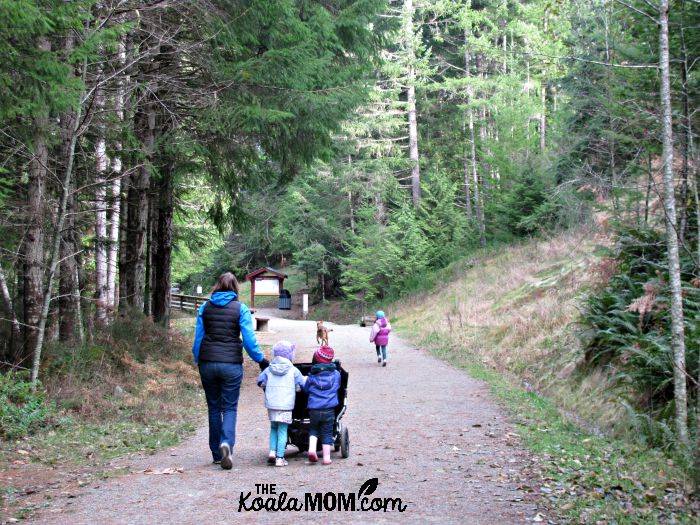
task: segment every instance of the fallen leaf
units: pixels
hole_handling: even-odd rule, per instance
[[[655,502],[659,499],[658,498],[657,494],[651,491],[648,491],[644,493],[644,496],[646,500],[651,502]]]
[[[544,521],[544,517],[541,513],[537,513],[532,519],[533,522],[542,522]]]
[[[18,454],[23,455],[27,455],[30,453],[27,451],[22,449],[18,449],[17,452]]]

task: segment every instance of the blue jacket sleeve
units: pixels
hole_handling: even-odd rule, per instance
[[[244,348],[248,354],[257,364],[263,360],[264,356],[258,345],[254,332],[251,313],[247,306],[241,302],[240,309],[239,324]]]
[[[309,392],[310,388],[314,382],[313,376],[311,375],[310,375],[306,377],[306,381],[304,382],[302,386],[302,390],[307,393]]]
[[[199,308],[196,321],[194,342],[192,347],[192,351],[195,363],[198,363],[200,347],[205,334],[203,321],[202,316],[203,311],[206,303]]]

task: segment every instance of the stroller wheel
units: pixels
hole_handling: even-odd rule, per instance
[[[347,427],[343,427],[342,432],[340,438],[340,442],[341,454],[343,458],[349,457],[350,451],[350,446],[349,433]]]

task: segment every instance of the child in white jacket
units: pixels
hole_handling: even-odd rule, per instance
[[[267,408],[270,422],[270,450],[267,462],[282,468],[288,464],[284,457],[287,441],[287,434],[288,426],[292,421],[292,412],[295,402],[296,392],[301,390],[305,380],[301,373],[292,363],[294,357],[295,345],[288,341],[278,341],[272,348],[274,357],[269,366],[258,377],[257,384],[265,390],[265,404]]]

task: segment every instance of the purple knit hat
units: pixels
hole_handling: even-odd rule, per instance
[[[295,349],[296,348],[295,344],[285,340],[282,340],[275,343],[272,348],[273,356],[276,357],[282,357],[292,361],[294,357]]]

